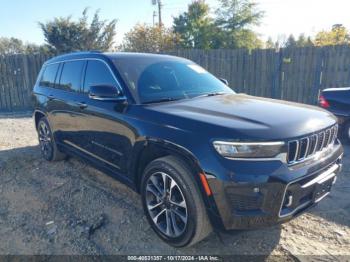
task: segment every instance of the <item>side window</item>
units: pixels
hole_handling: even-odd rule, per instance
[[[81,60],[82,61],[78,61],[64,62],[59,85],[59,88],[68,91],[74,91],[78,92],[80,91],[82,75],[83,69],[84,69],[85,61]]]
[[[118,85],[109,69],[108,68],[103,62],[96,60],[89,60],[87,66],[85,77],[84,86],[84,92],[88,94],[89,88],[90,86],[95,85],[105,85],[116,86]]]
[[[54,87],[55,85],[55,79],[59,65],[58,63],[56,64],[47,65],[45,68],[40,81],[40,86],[47,87]]]

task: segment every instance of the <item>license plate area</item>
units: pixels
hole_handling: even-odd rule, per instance
[[[320,183],[315,184],[315,188],[313,196],[314,202],[318,202],[327,195],[328,195],[331,190],[333,183],[335,177],[333,177],[324,182],[319,184]]]
[[[311,176],[292,182],[287,185],[285,193],[281,207],[279,216],[283,217],[291,215],[306,208],[314,203],[317,203],[330,193],[331,188],[335,181],[337,173],[339,169],[339,164],[333,164],[328,168],[321,173],[316,176]]]

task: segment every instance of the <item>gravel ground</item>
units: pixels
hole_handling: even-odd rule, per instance
[[[272,260],[276,259],[275,255],[283,255],[291,261],[305,260],[305,255],[323,255],[322,260],[326,259],[333,260],[336,255],[350,255],[350,146],[345,146],[344,169],[330,195],[311,211],[285,224],[264,229],[221,234],[213,233],[205,240],[190,248],[175,249],[160,241],[146,221],[138,195],[129,188],[74,158],[56,163],[48,163],[41,158],[32,119],[28,117],[0,118],[0,254],[41,254],[45,255],[66,254],[162,254],[177,255],[214,254],[218,255],[241,254],[262,255]]]

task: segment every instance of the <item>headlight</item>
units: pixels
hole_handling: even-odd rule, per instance
[[[223,156],[227,158],[278,158],[285,157],[286,153],[286,148],[284,142],[238,142],[218,141],[214,141],[213,144],[217,152]]]

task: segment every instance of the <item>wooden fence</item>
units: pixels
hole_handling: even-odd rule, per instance
[[[32,89],[42,65],[48,58],[47,56],[39,54],[33,55],[24,55],[20,54],[18,55],[0,55],[0,112],[9,112],[16,111],[31,110],[33,106],[32,93]]]
[[[350,86],[350,46],[336,46],[332,47],[319,47],[289,48],[277,50],[268,49],[251,51],[245,50],[177,50],[167,53],[191,59],[219,77],[226,78],[229,82],[231,87],[236,91],[258,96],[268,97],[313,104],[317,102],[319,91],[325,88],[334,87]],[[48,57],[38,54],[36,55],[22,55],[0,56],[0,111],[7,111],[30,110],[32,106],[31,91],[38,73],[42,64]]]

